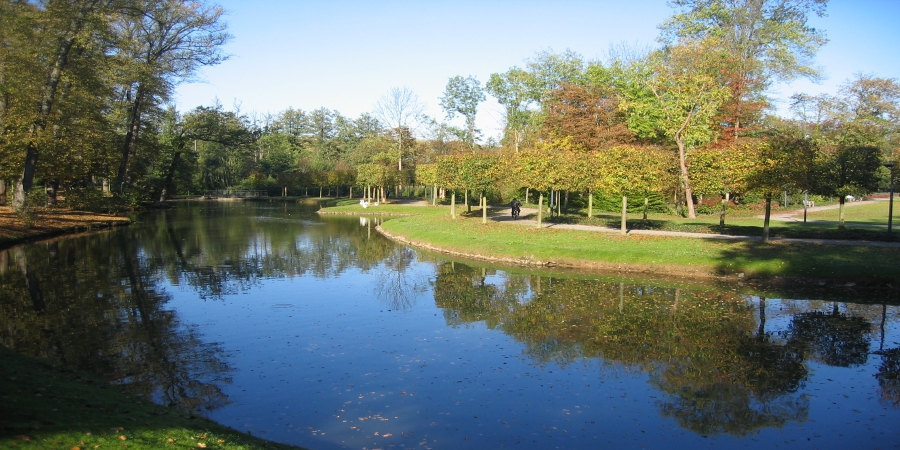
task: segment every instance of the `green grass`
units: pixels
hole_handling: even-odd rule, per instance
[[[855,205],[845,209],[845,228],[841,229],[834,223],[825,223],[811,221],[817,220],[838,222],[838,210],[818,212],[823,216],[808,216],[809,223],[802,223],[802,210],[790,210],[786,212],[796,213],[800,221],[770,220],[770,237],[822,239],[884,241],[892,240],[885,228],[871,227],[870,224],[887,225],[887,204],[878,204]],[[629,214],[627,227],[633,230],[653,230],[687,232],[741,236],[762,236],[764,221],[753,212],[739,210],[726,214],[725,227],[719,227],[719,215],[701,215],[693,219],[661,214],[649,214],[647,220],[642,220],[642,214]],[[620,217],[619,213],[605,212],[596,213],[589,219],[585,209],[549,219],[545,213],[545,220],[557,223],[581,224],[616,228],[620,228]],[[772,214],[783,214],[787,211],[777,211]]]
[[[117,388],[89,375],[60,366],[16,354],[0,346],[0,447],[31,449],[158,449],[162,448],[251,449],[295,449],[299,448],[266,441],[220,425],[206,419],[150,403],[122,392]]]
[[[766,244],[756,241],[727,241],[665,236],[631,235],[560,229],[540,229],[502,222],[481,223],[479,214],[474,210],[472,216],[452,219],[446,214],[438,215],[399,217],[385,222],[381,227],[390,233],[402,236],[414,242],[426,243],[440,249],[466,254],[488,256],[511,262],[537,261],[562,265],[578,265],[614,269],[624,269],[675,274],[724,275],[743,273],[749,276],[776,277],[780,276],[837,279],[900,280],[900,249],[874,247],[776,243]]]
[[[879,201],[881,202],[862,204],[847,203],[844,210],[845,214],[845,222],[851,223],[851,222],[872,224],[887,225],[889,203],[885,201]],[[832,221],[836,223],[839,219],[839,209],[833,209],[824,211],[810,212],[807,217],[813,220]],[[895,204],[894,212],[894,223],[896,224],[900,212],[897,207],[900,205]],[[799,215],[802,219],[802,209]]]

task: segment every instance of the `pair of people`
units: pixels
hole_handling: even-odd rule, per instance
[[[517,198],[514,198],[512,202],[510,204],[511,210],[511,214],[514,219],[516,219],[519,217],[521,210],[521,202],[519,202]]]

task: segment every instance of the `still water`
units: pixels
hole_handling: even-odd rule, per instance
[[[186,203],[173,210],[147,214],[132,226],[108,232],[29,245],[0,252],[0,343],[12,349],[90,370],[157,402],[199,412],[223,424],[273,440],[317,449],[362,448],[702,448],[895,448],[900,446],[900,312],[897,303],[869,297],[785,298],[735,288],[494,267],[450,261],[397,245],[376,234],[371,218],[318,216],[294,204],[236,203]]]

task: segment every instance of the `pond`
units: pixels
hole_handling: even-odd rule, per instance
[[[399,246],[377,234],[373,218],[319,216],[296,204],[243,202],[187,202],[172,210],[146,214],[131,227],[28,245],[0,252],[0,343],[19,352],[90,370],[156,402],[198,412],[224,424],[265,438],[319,450],[347,448],[551,448],[628,447],[705,448],[709,447],[882,448],[900,443],[900,307],[881,298],[823,293],[783,299],[739,286],[613,277],[586,273],[503,268],[451,260]]]

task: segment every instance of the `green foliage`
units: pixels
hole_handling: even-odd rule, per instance
[[[679,11],[660,26],[662,33],[660,40],[667,45],[713,37],[722,40],[722,46],[732,54],[744,60],[757,60],[762,61],[763,79],[776,78],[786,82],[800,76],[816,79],[819,74],[811,61],[819,48],[827,42],[824,32],[808,25],[808,19],[811,15],[824,16],[828,0],[756,0],[751,2],[727,0],[675,0],[670,3]]]
[[[475,128],[475,121],[478,104],[485,100],[484,91],[479,81],[472,76],[466,77],[456,76],[449,79],[443,95],[440,99],[440,103],[448,118],[452,118],[458,114],[464,116],[466,125],[460,139],[468,144],[470,148],[474,150],[478,132]]]
[[[242,180],[238,184],[234,186],[235,189],[254,190],[263,190],[267,191],[268,195],[280,195],[281,187],[276,180],[272,176],[257,172]]]

